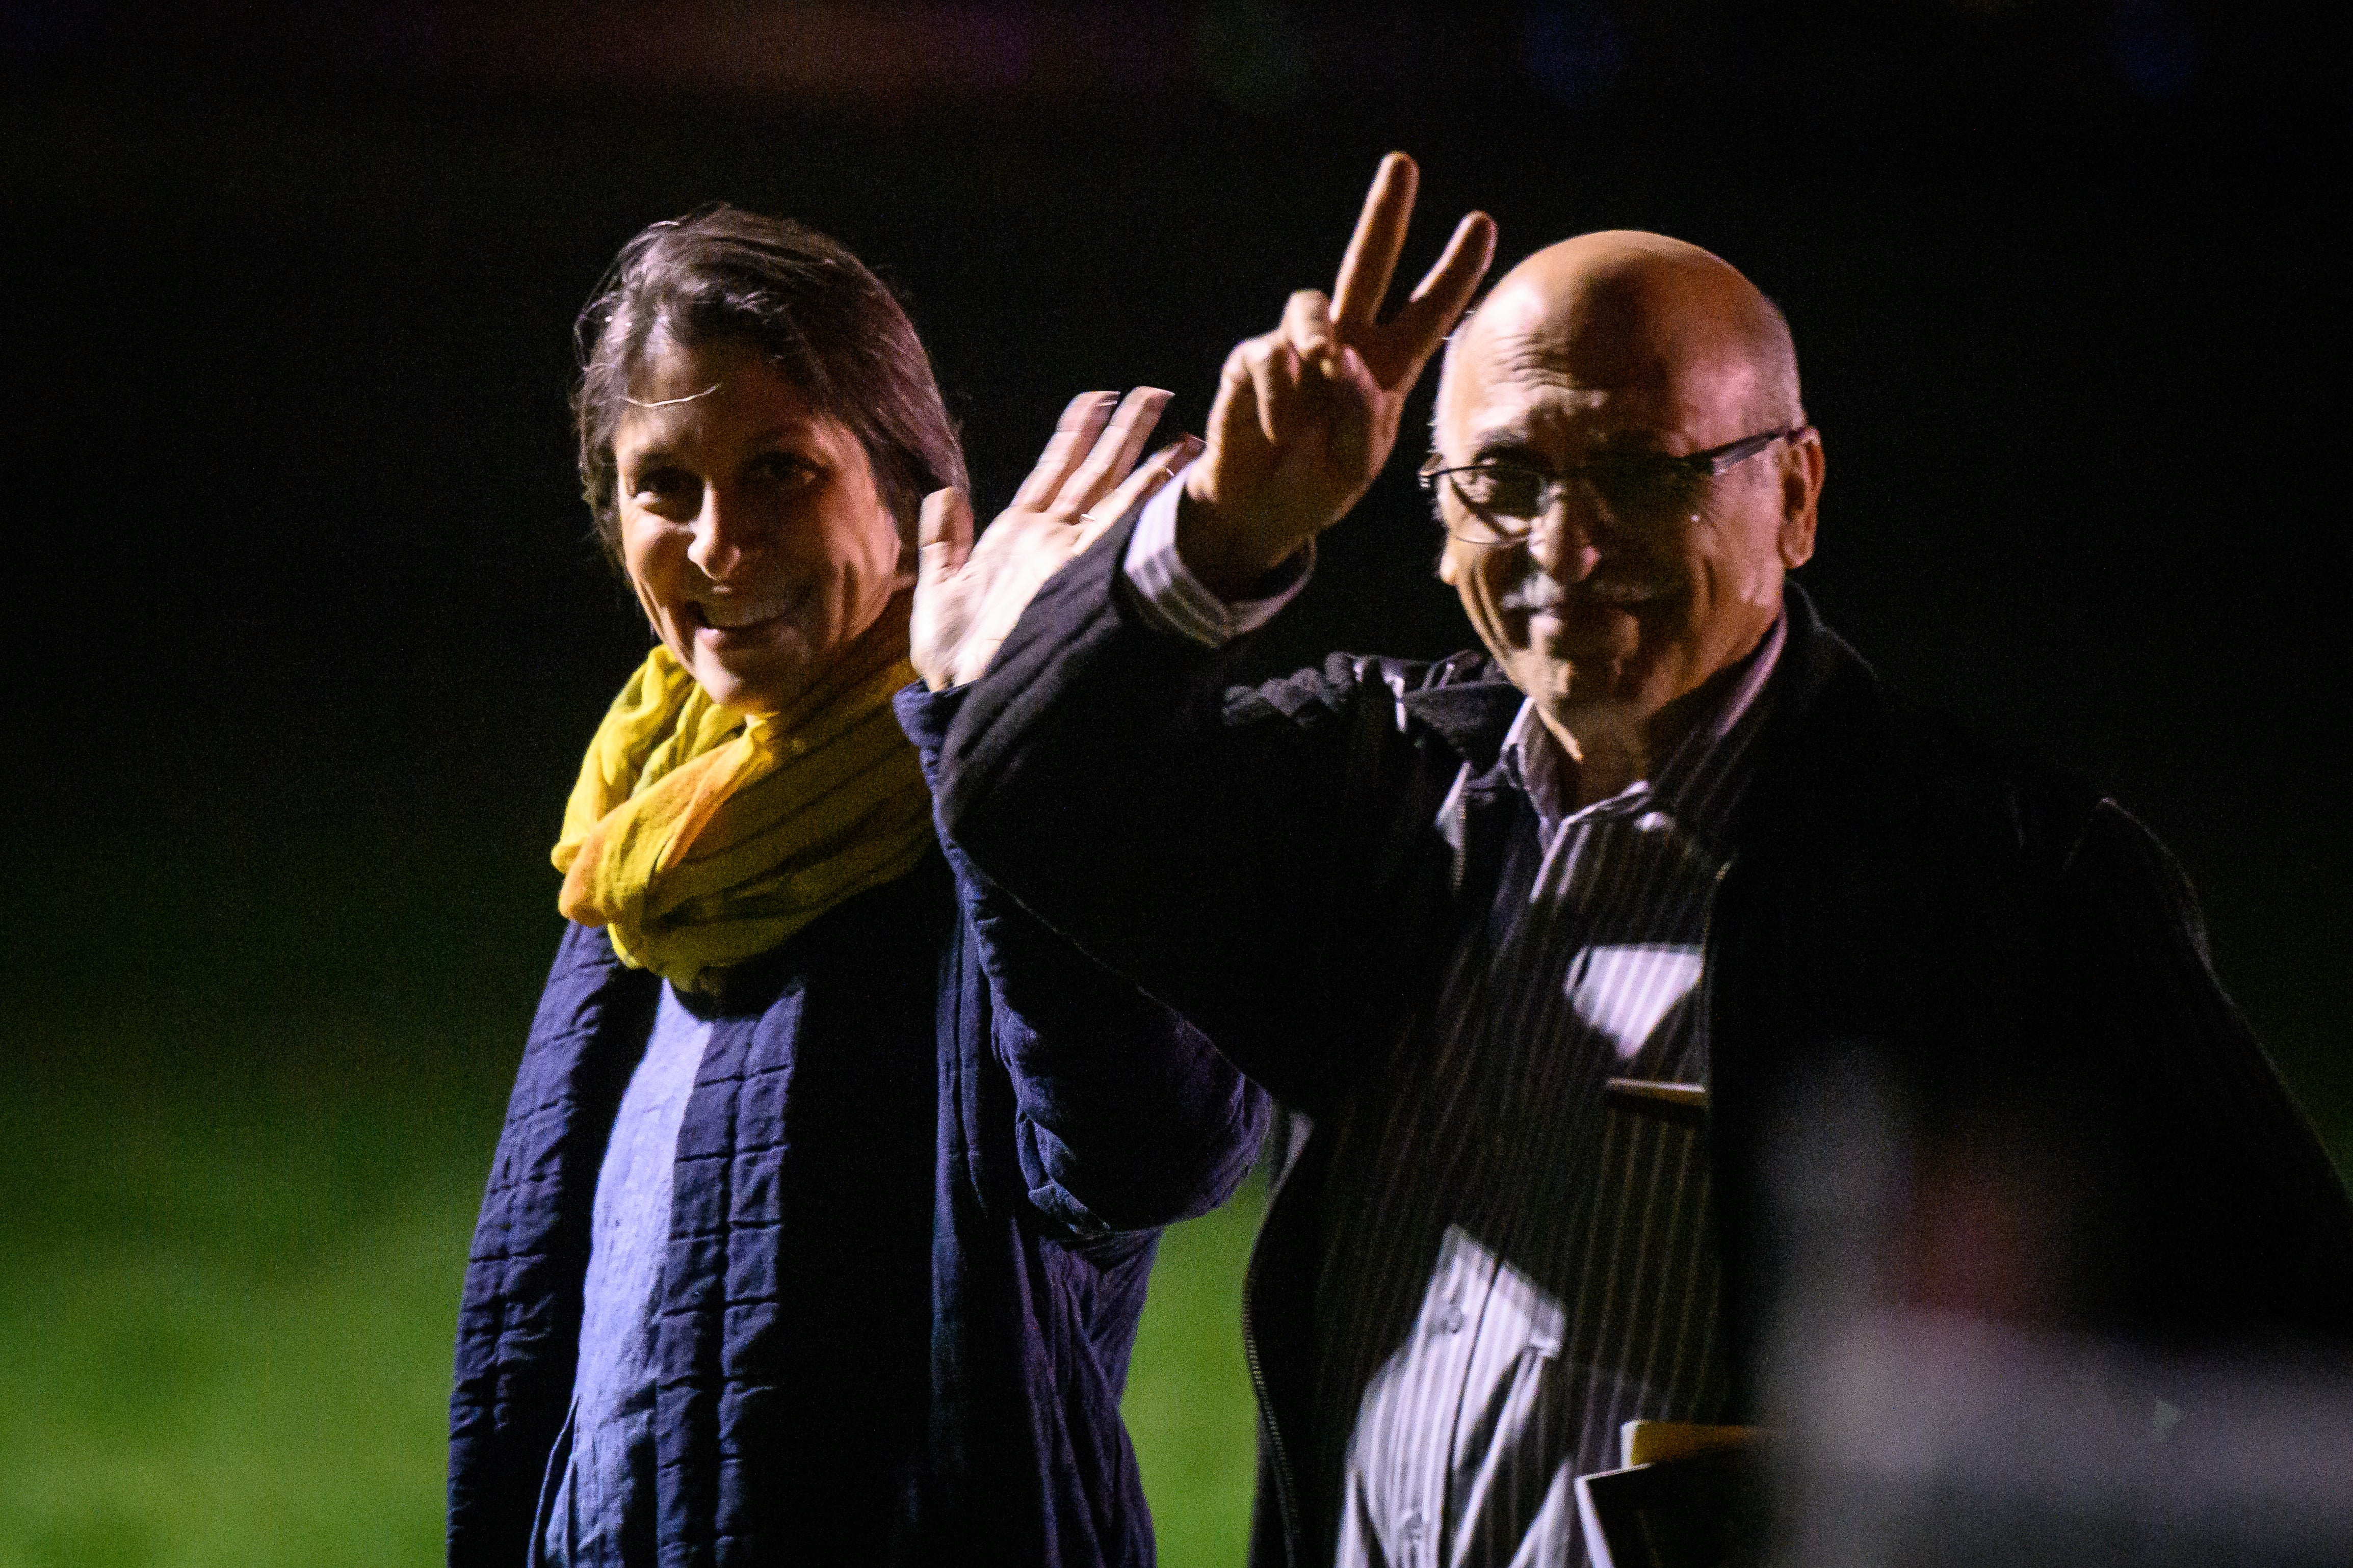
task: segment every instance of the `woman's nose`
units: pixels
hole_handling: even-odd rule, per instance
[[[751,512],[716,486],[705,486],[700,511],[693,521],[687,556],[704,574],[717,582],[735,574],[757,544]]]

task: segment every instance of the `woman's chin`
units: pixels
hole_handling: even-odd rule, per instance
[[[795,640],[790,646],[732,650],[723,655],[699,647],[688,671],[712,701],[745,713],[765,717],[783,710],[807,684],[813,669],[806,650]]]

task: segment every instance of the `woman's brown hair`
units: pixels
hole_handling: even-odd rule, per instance
[[[770,218],[722,205],[649,226],[626,244],[575,327],[582,376],[573,399],[581,479],[600,543],[617,564],[620,559],[613,438],[628,402],[629,380],[657,325],[690,348],[733,338],[755,345],[816,405],[841,421],[861,441],[882,499],[897,519],[903,545],[912,552],[921,499],[934,489],[968,483],[960,445],[942,401],[930,361],[898,299],[839,242],[788,219]]]

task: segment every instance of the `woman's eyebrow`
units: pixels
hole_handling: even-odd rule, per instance
[[[624,471],[640,471],[655,463],[674,460],[673,442],[666,437],[615,453],[617,463]]]

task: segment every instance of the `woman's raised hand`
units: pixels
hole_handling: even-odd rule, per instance
[[[1405,401],[1428,360],[1464,309],[1493,258],[1495,225],[1477,211],[1461,218],[1443,253],[1391,319],[1377,319],[1408,229],[1418,187],[1418,166],[1403,153],[1391,153],[1376,174],[1330,297],[1311,289],[1293,294],[1276,330],[1239,344],[1226,362],[1208,425],[1207,452],[1188,475],[1177,544],[1187,569],[1229,600],[1246,596],[1250,585],[1351,508],[1371,484],[1394,446]]]
[[[930,689],[936,690],[978,679],[1035,593],[1051,574],[1199,453],[1203,443],[1188,435],[1161,448],[1139,467],[1139,457],[1171,395],[1164,390],[1139,386],[1122,399],[1109,392],[1082,393],[1067,406],[1050,442],[1013,500],[975,544],[973,514],[964,491],[945,489],[924,498],[920,519],[918,568],[911,629],[912,660]]]

